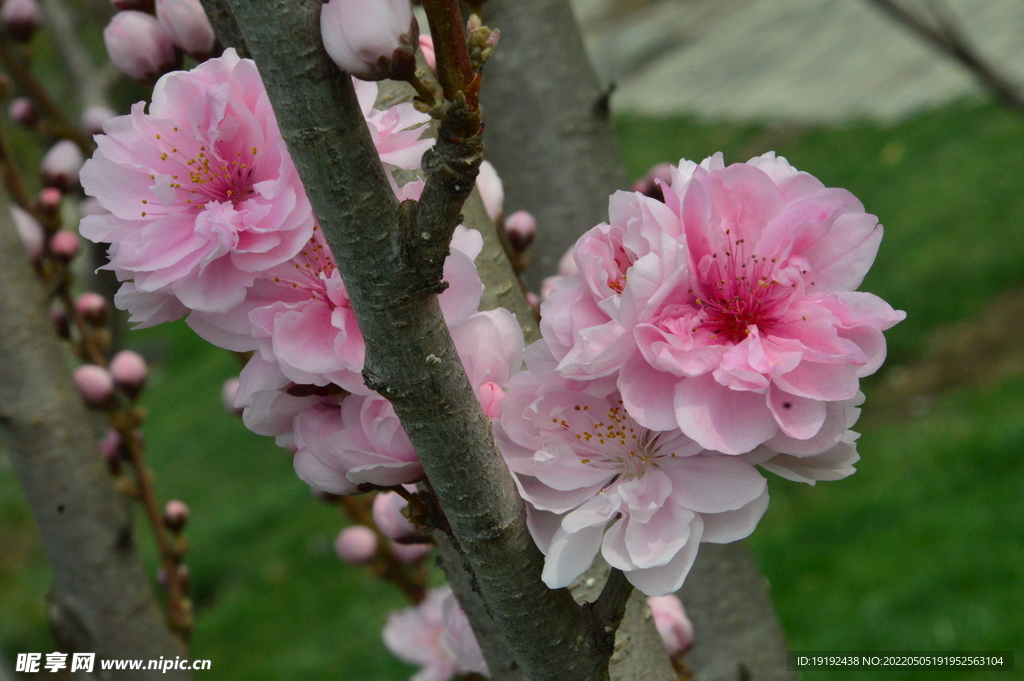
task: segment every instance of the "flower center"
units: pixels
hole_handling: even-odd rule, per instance
[[[552,418],[552,422],[573,434],[575,438],[574,449],[584,464],[591,464],[605,469],[621,471],[621,475],[629,479],[642,477],[651,466],[657,466],[657,459],[676,456],[675,452],[661,452],[661,433],[651,431],[637,424],[624,408],[621,400],[599,417],[591,416],[589,405],[574,405],[573,410],[578,413],[572,420]]]
[[[777,260],[753,254],[746,256],[743,252],[744,239],[733,241],[733,250],[724,251],[724,258],[717,253],[713,253],[702,277],[699,290],[690,289],[689,293],[695,296],[694,304],[702,309],[702,314],[692,330],[704,329],[710,332],[713,338],[736,344],[740,343],[749,335],[751,327],[755,327],[762,333],[767,333],[778,320],[776,303],[786,295],[779,283],[772,277]]]

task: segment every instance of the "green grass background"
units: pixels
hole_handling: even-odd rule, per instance
[[[657,162],[701,158],[721,149],[730,163],[773,149],[830,186],[848,187],[885,226],[886,234],[876,263],[863,286],[909,314],[907,320],[889,332],[890,360],[880,374],[867,382],[858,474],[846,480],[811,487],[776,479],[771,481],[772,506],[749,541],[767,577],[793,650],[1024,650],[1024,375],[1010,370],[982,381],[966,380],[939,393],[918,396],[914,409],[895,409],[886,397],[895,368],[927,365],[930,339],[951,325],[981,323],[995,298],[1020,294],[1024,271],[1024,120],[995,106],[963,101],[886,128],[866,121],[835,128],[711,124],[689,119],[618,118],[617,127],[632,177]],[[398,593],[336,560],[330,545],[342,522],[335,508],[316,501],[291,470],[290,458],[266,439],[252,435],[220,407],[220,384],[239,369],[232,355],[201,343],[181,324],[129,334],[126,342],[155,360],[144,402],[151,414],[145,432],[161,498],[185,499],[194,513],[187,531],[197,621],[192,655],[214,661],[202,678],[221,681],[328,679],[388,681],[408,678],[412,669],[392,659],[379,641],[386,610],[404,605]],[[42,608],[49,578],[36,533],[8,464],[0,458],[0,652],[9,662],[17,652],[52,650]],[[805,679],[1006,679],[1006,672],[918,672],[914,671],[805,672]],[[149,564],[156,564],[145,531],[140,531]],[[1020,345],[1020,338],[1007,333],[1005,351]],[[958,361],[972,362],[971,348],[966,346]]]

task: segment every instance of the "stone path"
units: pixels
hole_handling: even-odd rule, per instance
[[[582,25],[592,59],[602,78],[617,85],[613,101],[614,110],[660,116],[681,113],[736,120],[779,120],[799,122],[836,122],[865,117],[891,122],[912,112],[981,93],[970,74],[862,0],[572,0]],[[1024,85],[1024,0],[947,0],[980,53]]]

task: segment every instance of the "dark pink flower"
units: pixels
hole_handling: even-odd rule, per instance
[[[565,377],[579,379],[617,374],[623,401],[635,420],[650,429],[665,430],[677,427],[706,448],[730,454],[745,453],[780,434],[799,440],[812,440],[825,424],[828,403],[846,401],[857,395],[859,378],[875,372],[886,355],[882,332],[905,317],[873,294],[855,291],[874,258],[882,236],[882,227],[848,191],[830,188],[771,154],[726,167],[719,153],[699,165],[685,161],[675,168],[671,185],[662,185],[666,203],[634,193],[617,192],[610,201],[610,223],[597,226],[579,240],[573,254],[580,273],[560,281],[543,308],[542,329]]]

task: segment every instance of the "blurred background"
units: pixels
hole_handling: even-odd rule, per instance
[[[812,487],[773,478],[769,510],[750,540],[794,651],[1024,651],[1024,149],[1024,115],[994,98],[969,71],[865,0],[574,0],[600,77],[615,85],[611,106],[631,178],[641,176],[655,163],[697,160],[720,150],[731,163],[773,150],[829,185],[851,190],[886,227],[881,252],[863,287],[909,315],[888,334],[889,360],[876,376],[866,380],[857,475]],[[153,372],[145,397],[148,452],[161,499],[180,498],[191,506],[189,565],[197,617],[192,657],[213,660],[203,679],[346,679],[398,681],[413,672],[385,651],[379,636],[388,609],[405,606],[398,592],[337,560],[331,545],[343,523],[337,508],[317,501],[293,474],[289,455],[251,433],[221,407],[221,384],[240,370],[235,357],[201,342],[180,324],[126,334],[124,342],[152,360]],[[44,619],[48,571],[36,531],[9,466],[0,452],[0,658],[10,663],[17,652],[53,650]],[[961,34],[1007,81],[1024,84],[1024,4],[1018,0],[947,0]],[[882,671],[806,672],[807,679],[1005,679],[1007,672]],[[45,149],[5,120],[24,168],[38,163]],[[32,42],[36,63],[57,73],[60,62],[43,31]],[[120,113],[146,93],[128,86],[113,91]],[[155,572],[155,555],[145,530],[138,534]],[[84,24],[96,49],[100,25]]]

